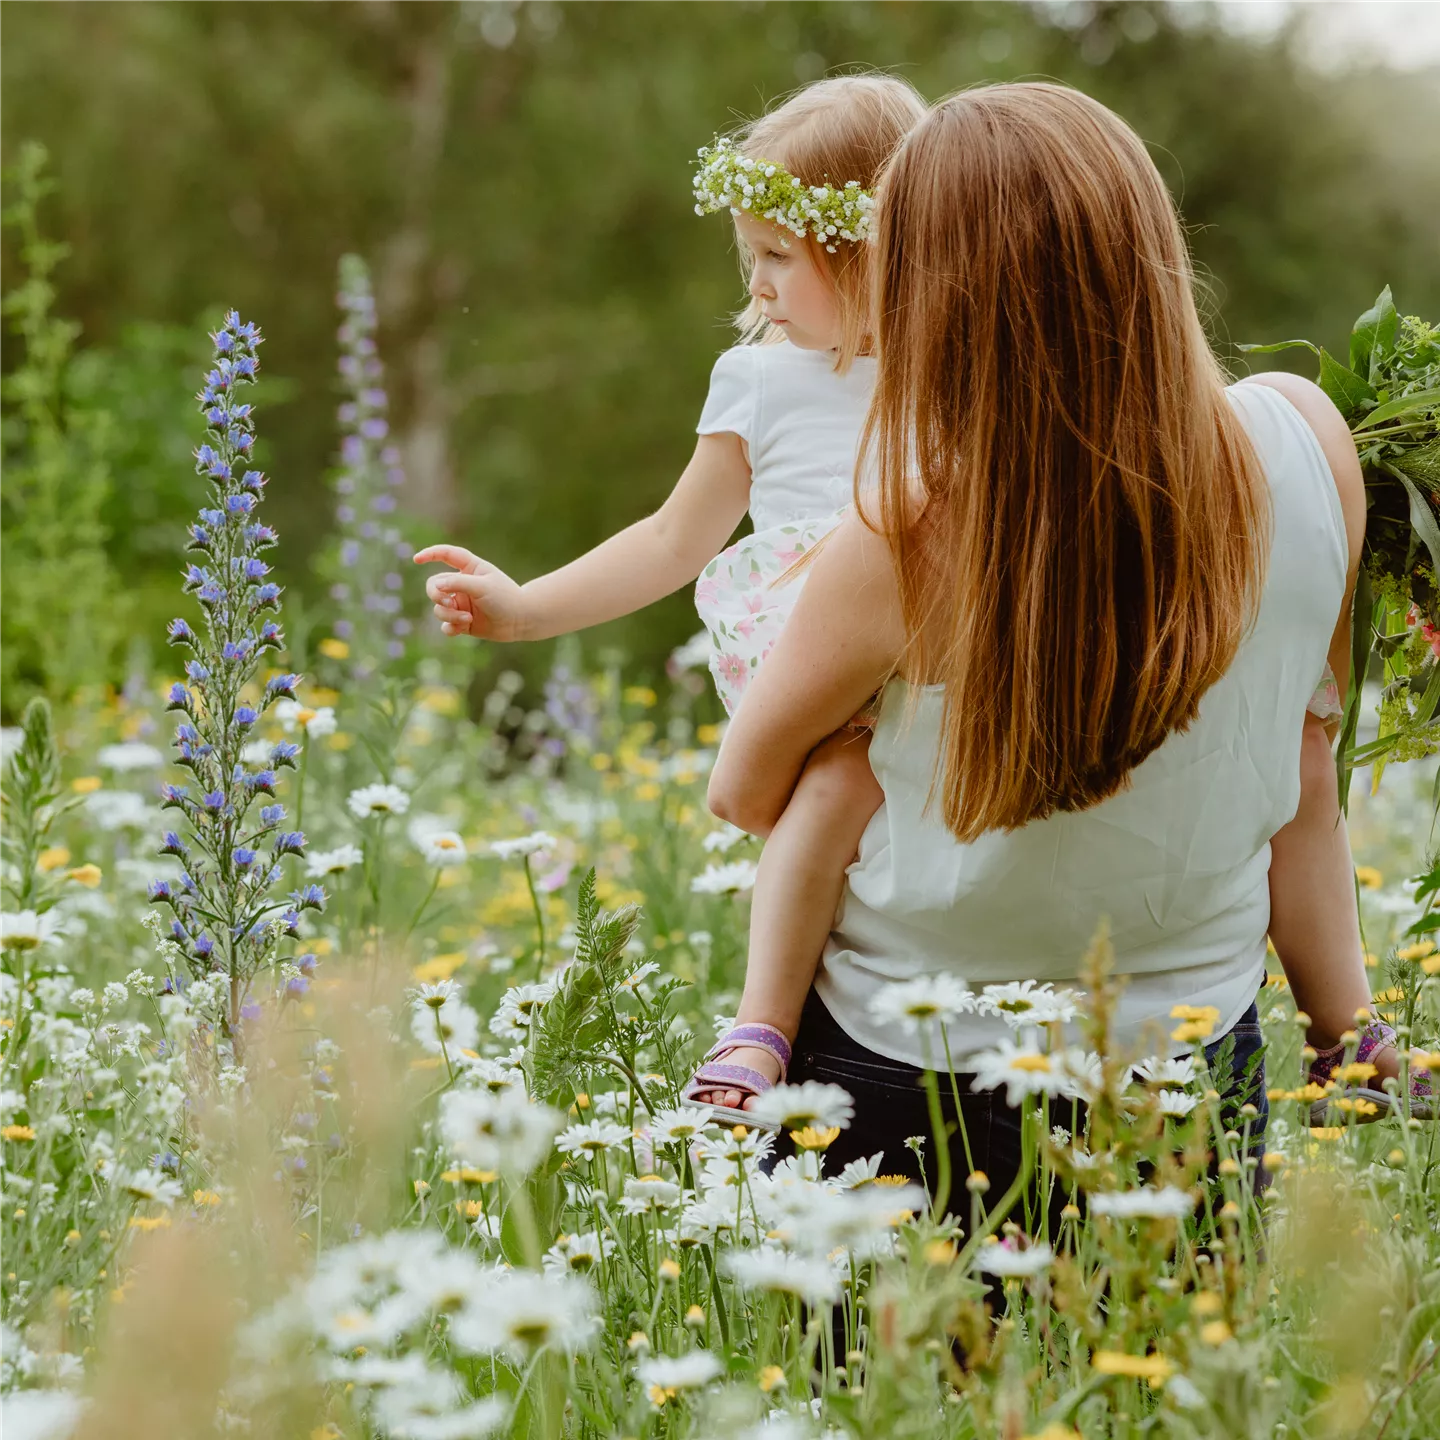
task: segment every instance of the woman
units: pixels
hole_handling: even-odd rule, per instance
[[[1108,925],[1122,990],[1114,1038],[1138,1058],[1164,1041],[1177,1002],[1216,1009],[1215,1045],[1233,1035],[1237,1075],[1261,1046],[1253,999],[1263,981],[1267,929],[1326,1045],[1368,1004],[1346,835],[1339,817],[1327,733],[1306,708],[1329,660],[1343,690],[1349,663],[1348,617],[1365,516],[1361,473],[1345,424],[1320,390],[1281,374],[1227,388],[1195,309],[1189,260],[1174,206],[1142,143],[1117,116],[1077,92],[1041,83],[973,89],[939,104],[901,146],[878,196],[878,381],[866,435],[880,479],[819,554],[792,619],[729,729],[709,789],[715,814],[766,835],[812,750],[882,690],[870,759],[886,800],[868,827],[795,1042],[792,1077],[837,1081],[856,1098],[856,1122],[829,1153],[835,1163],[884,1149],[887,1169],[916,1171],[902,1140],[930,1129],[918,1080],[922,1040],[882,1018],[885,988],[923,975],[950,974],[972,987],[1028,979],[1071,983],[1098,927]],[[1018,1163],[1018,1113],[982,1094],[965,1117],[976,1164],[1000,1184]],[[956,1066],[1003,1033],[994,1017],[964,1016],[948,1031]]]

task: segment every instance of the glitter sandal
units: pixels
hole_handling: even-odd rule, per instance
[[[744,1095],[757,1096],[784,1082],[791,1056],[791,1046],[784,1034],[773,1026],[761,1023],[748,1023],[735,1026],[720,1037],[685,1088],[684,1100],[699,1104],[698,1095],[720,1089],[741,1091]],[[773,1081],[753,1068],[724,1062],[724,1056],[746,1046],[765,1050],[774,1056],[780,1067],[779,1081]],[[774,1128],[756,1120],[752,1113],[737,1107],[710,1105],[716,1117],[747,1125]]]
[[[1412,1072],[1407,1106],[1401,1097],[1372,1086],[1363,1080],[1358,1084],[1339,1082],[1322,1097],[1313,1102],[1310,1113],[1310,1125],[1322,1126],[1330,1122],[1332,1110],[1339,1111],[1342,1117],[1352,1116],[1357,1123],[1367,1123],[1395,1113],[1419,1119],[1430,1119],[1435,1113],[1435,1096],[1430,1076],[1426,1072]],[[1397,1040],[1395,1030],[1383,1020],[1372,1017],[1360,1031],[1355,1057],[1349,1064],[1373,1064],[1374,1057],[1386,1048],[1395,1049]],[[1323,1087],[1332,1084],[1337,1071],[1344,1072],[1347,1045],[1343,1042],[1318,1053],[1309,1070],[1310,1083]]]

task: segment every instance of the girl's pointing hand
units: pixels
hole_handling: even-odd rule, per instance
[[[525,609],[522,588],[502,571],[462,547],[441,544],[418,551],[414,558],[416,564],[441,563],[452,566],[452,572],[432,575],[425,584],[443,633],[450,636],[466,634],[503,643],[525,638]]]

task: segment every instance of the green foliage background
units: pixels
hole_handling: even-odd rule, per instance
[[[323,598],[309,563],[330,522],[324,476],[333,452],[334,276],[338,255],[356,249],[373,262],[395,416],[412,478],[407,523],[414,539],[455,538],[523,578],[565,560],[658,503],[683,465],[708,375],[741,294],[727,225],[692,215],[687,183],[695,147],[803,81],[851,64],[895,67],[932,97],[980,80],[1046,76],[1077,84],[1120,111],[1146,139],[1185,210],[1220,344],[1307,334],[1341,349],[1351,316],[1388,281],[1404,311],[1440,312],[1432,198],[1440,189],[1440,88],[1433,73],[1309,69],[1289,32],[1263,44],[1226,32],[1206,5],[932,3],[224,3],[8,4],[1,67],[5,164],[28,138],[47,145],[59,188],[41,209],[46,232],[73,247],[54,275],[58,313],[82,325],[68,383],[80,404],[109,413],[101,528],[118,587],[115,634],[95,624],[95,662],[116,679],[130,638],[152,637],[173,604],[178,539],[193,502],[186,453],[194,439],[190,393],[205,343],[194,322],[232,304],[265,328],[267,373],[287,380],[262,396],[281,578],[311,601]],[[595,634],[653,672],[696,625],[685,595]],[[6,290],[16,282],[16,237],[5,237]],[[7,332],[4,367],[13,372],[23,351]],[[509,653],[503,662],[539,666],[545,656]]]

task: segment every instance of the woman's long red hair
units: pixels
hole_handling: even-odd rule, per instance
[[[1191,263],[1174,205],[1141,140],[1114,113],[1079,92],[1048,83],[980,87],[939,103],[900,146],[880,189],[876,262],[879,374],[865,442],[878,463],[879,486],[861,505],[893,550],[909,644],[905,673],[945,687],[937,787],[947,828],[963,840],[1104,800],[1167,735],[1193,721],[1201,695],[1229,667],[1257,605],[1268,550],[1269,496],[1195,307]]]

